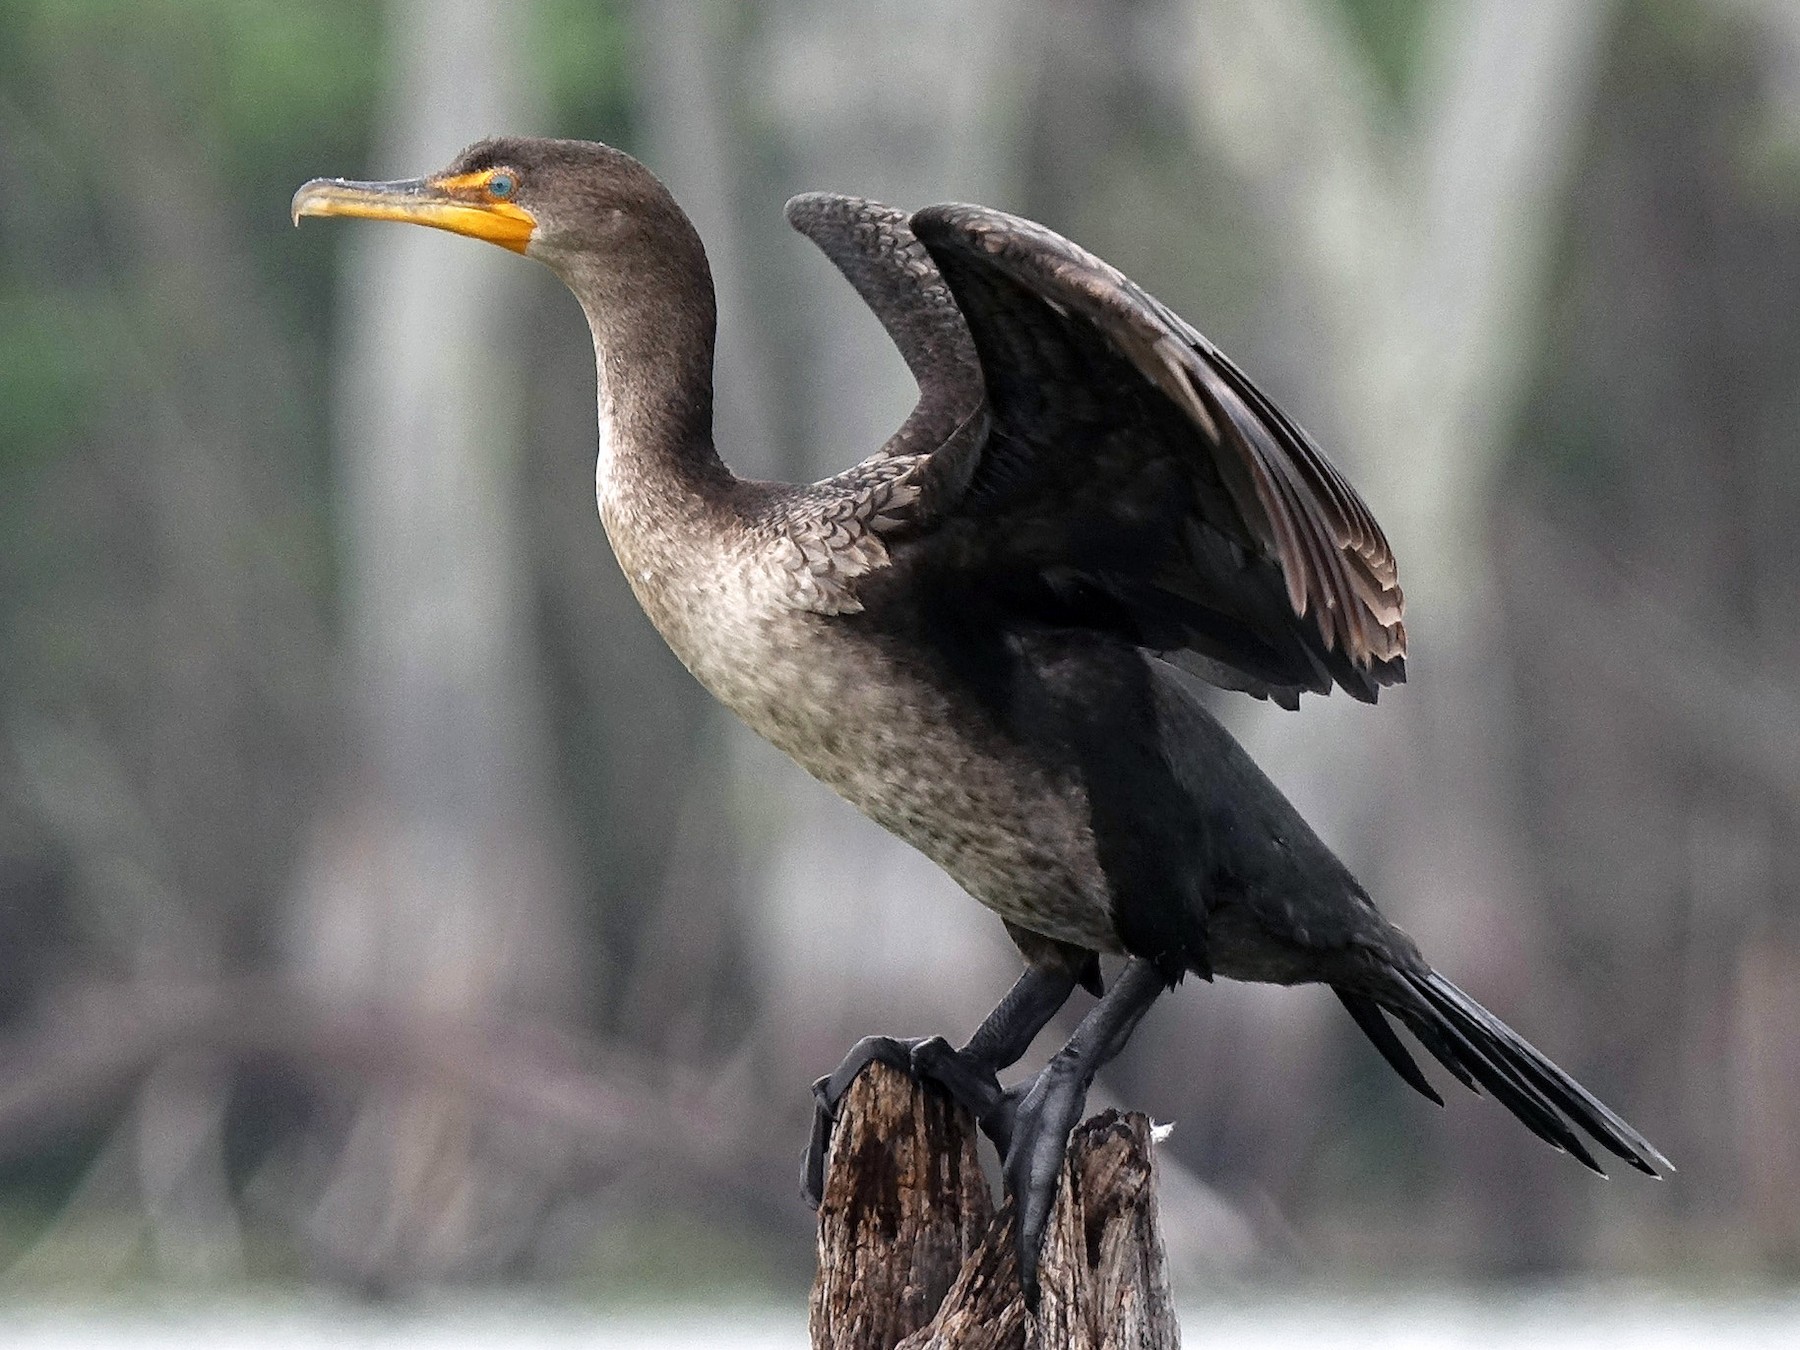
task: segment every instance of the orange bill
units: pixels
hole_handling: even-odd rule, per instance
[[[492,170],[443,178],[428,178],[378,183],[322,178],[305,183],[292,198],[292,218],[296,225],[303,216],[339,216],[412,222],[482,239],[523,254],[537,225],[536,217],[521,205],[489,196],[486,185]]]

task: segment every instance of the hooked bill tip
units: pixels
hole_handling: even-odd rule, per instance
[[[290,209],[290,218],[293,225],[297,226],[304,215],[313,214],[308,208],[314,206],[322,197],[324,189],[340,184],[342,180],[323,178],[315,178],[301,185],[291,200]]]

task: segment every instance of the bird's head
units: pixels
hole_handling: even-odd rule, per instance
[[[606,260],[638,243],[691,235],[691,227],[660,182],[642,164],[623,152],[596,142],[499,136],[469,146],[446,169],[423,178],[371,183],[321,177],[304,184],[293,197],[292,216],[296,225],[302,216],[344,216],[413,222],[479,238],[537,258],[562,271],[577,258]]]

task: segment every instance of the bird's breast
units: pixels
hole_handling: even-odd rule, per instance
[[[878,823],[927,854],[982,903],[1015,923],[1053,938],[1108,952],[1119,950],[1106,879],[1098,865],[1084,790],[995,728],[977,700],[915,644],[886,631],[871,616],[827,616],[795,611],[766,596],[741,572],[689,587],[680,606],[650,597],[670,622],[664,631],[676,653],[703,684],[751,727]]]

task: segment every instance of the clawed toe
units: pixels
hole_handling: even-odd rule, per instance
[[[913,1051],[918,1042],[886,1036],[869,1036],[859,1041],[832,1074],[814,1083],[815,1100],[829,1106],[834,1118],[838,1104],[858,1075],[871,1063],[881,1062],[904,1073],[911,1073]]]
[[[1000,1105],[1003,1095],[994,1068],[966,1051],[954,1049],[943,1037],[931,1037],[916,1044],[912,1051],[912,1072],[917,1079],[939,1085],[957,1102],[966,1108],[979,1120],[984,1120]]]
[[[814,1116],[808,1144],[803,1160],[801,1184],[804,1198],[813,1209],[818,1209],[823,1201],[825,1167],[832,1132],[841,1100],[859,1074],[872,1063],[881,1062],[909,1075],[913,1074],[913,1051],[921,1042],[882,1036],[870,1036],[858,1042],[834,1072],[813,1082]]]
[[[881,1061],[918,1081],[935,1085],[972,1114],[1004,1155],[1011,1137],[1013,1116],[1021,1089],[1002,1091],[993,1066],[966,1050],[958,1050],[940,1036],[916,1040],[877,1036],[860,1040],[834,1072],[814,1082],[815,1111],[809,1142],[803,1163],[802,1191],[815,1210],[822,1203],[826,1157],[840,1102],[858,1075],[870,1064]]]
[[[1029,1304],[1036,1305],[1037,1269],[1043,1238],[1057,1194],[1070,1133],[1084,1109],[1088,1086],[1075,1064],[1060,1058],[1053,1059],[1018,1099],[1011,1127],[1010,1147],[1004,1151],[1003,1176],[1015,1206],[1015,1235],[1021,1282]]]

